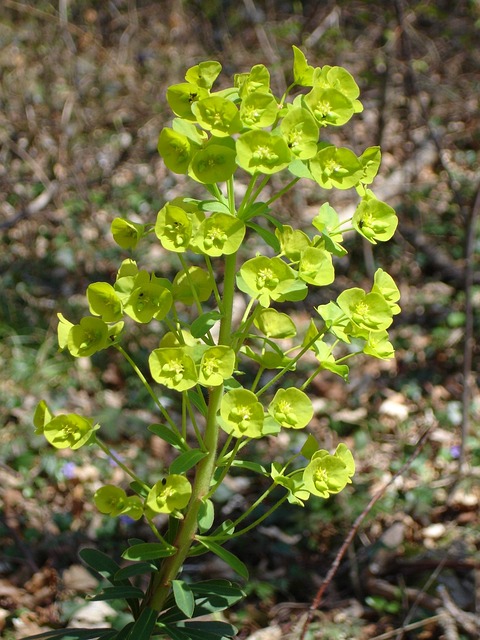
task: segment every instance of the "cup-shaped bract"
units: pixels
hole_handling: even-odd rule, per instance
[[[359,184],[362,176],[363,170],[361,163],[353,152],[346,148],[331,145],[320,149],[316,155],[310,160],[309,165],[312,175],[316,182],[322,187],[326,189],[337,188],[343,190],[353,187]]]
[[[327,498],[332,494],[338,493],[344,489],[350,478],[350,471],[345,462],[340,456],[330,454],[325,450],[319,450],[313,456],[303,473],[303,481],[306,489],[312,494],[323,498]]]
[[[192,215],[179,206],[168,203],[158,212],[155,228],[155,233],[164,248],[170,251],[181,253],[187,250],[192,234]]]
[[[367,336],[365,345],[363,349],[363,353],[381,359],[390,359],[394,357],[394,348],[389,339],[388,333],[385,329],[384,331],[370,331]]]
[[[180,511],[187,506],[191,496],[192,488],[188,479],[181,475],[177,474],[171,474],[155,483],[149,492],[146,501],[146,506],[155,513],[164,513],[173,515],[175,517],[181,517]]]
[[[275,123],[279,114],[279,106],[275,98],[272,94],[260,91],[256,91],[246,96],[241,102],[240,109],[240,115],[241,121],[246,128],[254,129],[268,127]]]
[[[175,301],[181,302],[187,305],[191,305],[196,301],[202,302],[209,299],[213,290],[213,283],[211,275],[206,271],[200,267],[192,265],[186,270],[182,270],[177,273],[173,281],[172,292]]]
[[[57,315],[59,322],[57,326],[57,332],[58,342],[60,350],[62,350],[68,347],[68,338],[70,331],[74,325],[74,324],[67,320],[61,313],[57,313]]]
[[[319,127],[315,119],[307,109],[300,107],[292,107],[287,113],[280,125],[280,129],[283,137],[286,141],[288,147],[296,157],[304,160],[309,159],[315,156],[317,152],[317,145],[319,133]]]
[[[79,324],[73,325],[69,332],[67,340],[67,346],[70,353],[75,357],[88,357],[108,346],[109,331],[106,323],[101,319],[97,317],[85,317],[80,320]]]
[[[214,212],[200,224],[196,234],[192,239],[190,248],[195,251],[214,257],[233,254],[238,250],[244,238],[246,229],[245,225],[242,221],[235,217],[226,213],[218,212]]]
[[[199,369],[199,383],[204,386],[210,387],[219,386],[226,380],[232,376],[235,366],[236,357],[232,348],[223,345],[209,347],[205,350],[201,358]]]
[[[281,253],[293,262],[298,262],[300,259],[301,253],[312,244],[310,239],[304,231],[298,229],[294,229],[288,225],[283,225],[275,229],[275,234],[278,240],[279,240]]]
[[[197,120],[195,116],[192,112],[192,106],[195,101],[208,97],[210,91],[193,83],[186,82],[172,85],[168,88],[166,94],[167,100],[173,112],[178,116],[187,120],[193,121]]]
[[[142,323],[148,323],[154,318],[161,321],[167,314],[172,306],[173,300],[172,294],[167,288],[152,282],[148,282],[136,288],[132,291],[124,308],[126,314],[136,321]]]
[[[233,102],[220,96],[213,95],[204,99],[199,100],[192,105],[192,111],[196,118],[199,125],[205,130],[211,132],[212,135],[220,137],[229,136],[240,131],[242,127],[239,110]]]
[[[367,293],[363,290],[359,288],[352,288],[342,292],[337,299],[337,304],[351,320],[354,325],[358,326],[360,330],[375,331],[379,331],[387,329],[392,324],[392,311],[390,306],[383,296],[375,292]]]
[[[355,114],[363,111],[363,104],[357,99],[360,93],[359,87],[351,74],[344,67],[324,65],[326,66],[314,70],[313,85],[316,87],[328,88],[337,90],[351,101],[354,109]]]
[[[287,143],[283,137],[264,130],[250,130],[240,135],[237,140],[236,144],[238,165],[246,171],[251,174],[263,173],[268,175],[276,173],[284,169],[289,165],[292,155]]]
[[[89,308],[92,315],[99,316],[105,322],[116,322],[121,319],[123,312],[123,305],[118,295],[113,286],[105,282],[97,282],[89,285],[86,292]]]
[[[239,289],[257,299],[261,306],[268,307],[271,301],[293,301],[302,300],[307,294],[306,284],[299,278],[297,273],[281,259],[277,257],[270,258],[259,256],[246,261],[241,267],[237,276],[237,284]]]
[[[211,89],[214,83],[223,68],[220,63],[216,61],[203,61],[198,64],[188,69],[185,75],[186,81],[192,84],[207,90]]]
[[[54,417],[48,406],[44,400],[41,400],[38,404],[35,410],[33,420],[36,435],[41,435],[44,433],[44,429],[45,425],[51,421]]]
[[[330,284],[334,281],[335,275],[331,253],[323,249],[312,247],[308,247],[301,254],[298,271],[301,279],[310,284],[318,286],[322,286]]]
[[[314,67],[308,64],[307,59],[302,51],[293,44],[293,53],[294,57],[293,68],[293,75],[295,84],[301,86],[309,87],[313,86]]]
[[[114,517],[123,513],[128,503],[128,499],[125,491],[120,487],[108,484],[99,488],[95,493],[93,498],[96,507],[100,513]]]
[[[262,436],[262,430],[264,422],[264,412],[262,404],[258,401],[256,395],[250,391],[242,388],[240,389],[234,389],[226,393],[223,397],[221,403],[219,424],[226,433],[238,437],[258,438]]]
[[[257,92],[270,93],[270,73],[264,64],[253,65],[250,72],[237,74],[234,77],[234,86],[238,88],[240,97],[243,99],[252,93]]]
[[[374,273],[374,283],[372,288],[372,292],[381,294],[390,306],[393,315],[400,313],[401,309],[397,303],[400,299],[400,292],[393,278],[386,272],[380,268]]]
[[[95,430],[99,429],[99,425],[94,425],[93,421],[71,412],[70,414],[61,414],[56,416],[52,420],[45,424],[43,433],[48,442],[56,448],[61,449],[69,448],[73,450],[78,449],[89,441]]]
[[[296,326],[293,320],[286,314],[272,308],[263,308],[254,320],[254,324],[267,338],[280,339],[294,337],[297,332]]]
[[[189,169],[189,175],[194,179],[203,184],[211,184],[228,181],[234,174],[236,167],[236,154],[233,139],[229,138],[212,137],[205,146],[194,154]]]
[[[174,173],[181,174],[186,174],[194,152],[195,147],[186,135],[169,128],[163,128],[159,136],[157,148],[164,161],[166,166]]]
[[[335,89],[328,88],[314,87],[309,93],[305,95],[303,102],[310,111],[317,122],[320,126],[340,126],[345,124],[354,114],[354,107],[351,101],[344,95]]]
[[[131,249],[135,248],[142,236],[143,238],[145,226],[139,223],[135,223],[125,219],[116,217],[111,224],[111,232],[115,242],[123,249]]]
[[[268,408],[268,413],[284,428],[302,429],[311,421],[314,412],[311,400],[303,391],[294,387],[284,389],[278,389]]]
[[[371,243],[375,244],[379,241],[383,242],[391,239],[399,222],[394,209],[384,202],[379,200],[368,190],[366,194],[362,199],[357,207],[352,220],[353,225],[356,230]]]
[[[149,357],[149,365],[152,376],[155,381],[169,388],[179,391],[184,391],[194,386],[198,381],[194,359],[188,353],[188,347],[184,347],[162,348],[164,347],[153,350]]]

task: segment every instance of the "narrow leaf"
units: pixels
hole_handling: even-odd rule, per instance
[[[119,599],[136,598],[141,598],[145,595],[142,590],[136,587],[125,585],[119,585],[121,586],[108,587],[104,589],[99,593],[89,599],[95,601],[103,601]]]
[[[184,452],[175,459],[170,466],[169,471],[172,474],[182,474],[192,468],[201,460],[208,454],[198,449],[192,449],[192,450]]]
[[[172,584],[175,601],[177,606],[184,614],[187,618],[191,618],[193,615],[195,607],[195,602],[193,594],[188,585],[183,580],[173,580]]]
[[[171,445],[175,448],[181,451],[185,451],[189,449],[186,444],[178,433],[176,433],[170,428],[165,425],[161,424],[153,424],[148,426],[148,430],[156,435]]]
[[[243,562],[232,553],[230,552],[211,540],[197,536],[198,541],[210,551],[216,555],[229,565],[232,569],[247,581],[249,576],[247,568]]]
[[[121,581],[139,575],[143,575],[154,572],[156,568],[150,564],[145,562],[139,562],[125,567],[121,569],[116,573],[114,577],[115,581]]]
[[[115,584],[114,577],[117,572],[120,568],[120,566],[106,554],[95,549],[86,548],[79,551],[79,556],[86,565],[90,567],[96,572],[109,580],[113,584]]]
[[[277,238],[273,233],[257,224],[253,222],[248,222],[247,225],[250,229],[251,228],[256,231],[261,238],[276,252],[274,253],[280,253],[280,244]]]
[[[111,628],[95,629],[88,629],[66,628],[64,629],[60,629],[52,630],[25,638],[24,640],[50,640],[68,638],[71,640],[93,640],[99,638],[114,638],[117,634],[117,630],[112,630]]]
[[[191,325],[190,329],[191,333],[194,338],[200,338],[204,336],[222,317],[221,313],[217,311],[211,311],[203,314],[194,320]]]
[[[167,547],[160,543],[143,543],[139,544],[135,544],[122,553],[122,557],[128,560],[136,561],[139,560],[143,561],[159,559],[160,558],[168,557],[175,554],[176,550],[174,547]]]
[[[139,617],[135,622],[129,633],[128,640],[150,640],[153,631],[155,627],[156,621],[158,616],[158,612],[148,607],[142,611]]]

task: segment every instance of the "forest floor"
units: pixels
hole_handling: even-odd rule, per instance
[[[374,250],[352,243],[339,283],[368,282],[376,266],[386,268],[400,286],[402,310],[391,333],[396,350],[395,361],[366,360],[353,368],[348,384],[328,374],[315,381],[316,414],[310,429],[330,449],[341,439],[354,450],[357,466],[354,485],[335,499],[304,510],[286,506],[249,538],[248,549],[232,547],[252,571],[247,601],[230,615],[243,640],[296,639],[304,616],[355,521],[379,491],[382,496],[363,519],[309,627],[308,639],[397,640],[471,639],[480,637],[480,348],[476,338],[480,333],[480,7],[479,0],[395,2],[259,0],[142,0],[82,1],[3,0],[0,18],[0,635],[13,640],[70,623],[81,611],[83,595],[97,582],[79,563],[78,548],[90,545],[116,554],[124,537],[142,537],[142,526],[103,518],[91,505],[92,493],[100,482],[122,483],[122,473],[105,458],[81,451],[57,454],[32,432],[32,412],[41,397],[53,405],[97,416],[119,456],[136,456],[139,467],[152,473],[167,453],[145,437],[145,427],[154,410],[134,405],[140,389],[118,360],[95,360],[89,365],[56,352],[56,312],[78,315],[88,283],[113,277],[122,254],[109,237],[110,221],[119,214],[153,222],[160,207],[182,190],[182,181],[167,171],[156,151],[158,133],[172,119],[164,97],[167,85],[182,81],[186,68],[206,59],[219,59],[228,77],[261,62],[268,66],[276,92],[288,86],[293,44],[302,47],[312,65],[343,65],[358,79],[365,111],[345,128],[346,144],[356,151],[380,143],[384,158],[375,193],[397,209],[400,227],[392,241]],[[302,188],[282,206],[307,226],[326,193]],[[224,509],[239,508],[257,488],[251,477],[240,477],[226,489]],[[224,575],[224,568],[208,561],[188,569],[202,576]],[[343,211],[354,205],[353,195],[343,193],[333,203]],[[270,443],[269,457],[290,446],[291,442]],[[113,616],[97,607],[89,616]],[[300,323],[303,309],[290,309]],[[167,274],[171,265],[161,263],[158,269]]]

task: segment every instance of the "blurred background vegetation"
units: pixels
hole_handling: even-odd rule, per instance
[[[114,551],[133,525],[99,518],[88,501],[100,481],[125,482],[119,471],[99,455],[55,453],[33,434],[32,413],[39,399],[44,398],[55,408],[94,415],[121,455],[135,456],[146,473],[157,473],[168,453],[145,433],[145,425],[156,418],[142,388],[116,354],[99,354],[88,362],[57,353],[56,312],[75,319],[86,311],[84,293],[90,281],[111,280],[125,254],[110,239],[109,224],[117,215],[148,223],[167,200],[185,192],[183,177],[168,174],[156,151],[158,133],[172,118],[164,97],[167,85],[182,81],[186,68],[206,59],[218,59],[224,67],[224,80],[260,62],[268,66],[276,93],[289,84],[293,43],[302,48],[313,66],[343,64],[359,82],[365,111],[346,127],[343,142],[357,152],[380,143],[384,158],[376,193],[396,208],[401,222],[394,240],[374,250],[352,241],[337,286],[367,282],[377,266],[389,270],[401,288],[403,312],[393,327],[397,361],[356,363],[348,386],[326,375],[315,383],[317,413],[312,428],[328,449],[341,437],[354,448],[359,470],[352,492],[305,510],[282,509],[248,545],[248,552],[236,549],[252,567],[251,603],[236,614],[244,637],[261,627],[289,628],[301,603],[310,603],[343,537],[372,494],[399,469],[428,425],[430,430],[425,447],[407,474],[390,488],[367,519],[325,605],[322,638],[369,638],[418,620],[420,626],[403,632],[402,638],[438,638],[439,622],[427,622],[442,602],[434,589],[445,585],[459,609],[474,612],[473,586],[480,542],[478,517],[480,457],[479,333],[480,329],[479,209],[480,155],[480,4],[478,0],[396,1],[152,0],[3,0],[0,13],[0,627],[7,639],[68,620],[78,603],[76,587],[60,588],[58,581],[76,561],[78,546],[89,543]],[[302,186],[278,208],[286,223],[291,216],[306,226],[326,198],[344,210],[356,202],[350,192],[334,196]],[[238,477],[223,495],[223,511],[239,509],[258,488],[250,477]],[[132,257],[167,276],[174,266],[153,244]],[[436,601],[413,606],[406,587],[422,592],[433,573],[428,591]],[[379,580],[367,580],[382,543],[388,552]],[[148,337],[137,337],[129,346],[141,363],[151,347]],[[395,529],[400,536],[394,550],[381,538]],[[270,442],[268,456],[298,443]],[[211,575],[218,567],[191,568]]]

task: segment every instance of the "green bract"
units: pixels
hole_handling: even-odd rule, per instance
[[[286,313],[281,313],[275,309],[271,308],[265,308],[255,317],[254,324],[266,337],[277,339],[286,338],[295,336],[297,332],[295,324],[291,318]]]
[[[236,357],[235,353],[231,347],[223,346],[213,346],[206,349],[201,358],[199,370],[199,383],[205,386],[217,386],[221,384],[226,380],[232,376],[234,370]]]
[[[229,136],[240,131],[241,127],[241,123],[239,111],[233,102],[219,96],[212,96],[195,102],[192,106],[192,111],[201,127],[206,130],[211,132],[213,136]]]
[[[175,517],[182,517],[180,510],[184,509],[188,504],[192,491],[190,483],[184,476],[176,474],[171,474],[154,484],[146,499],[146,506],[155,513],[164,513],[171,514]]]
[[[301,253],[299,268],[299,274],[301,279],[310,284],[320,286],[331,284],[334,280],[335,275],[331,253],[323,249],[313,247],[309,247]]]
[[[280,301],[289,301],[301,300],[307,295],[307,288],[305,283],[300,280],[296,272],[278,257],[270,258],[258,257],[246,261],[241,268],[237,277],[237,284],[239,289],[257,299],[262,306],[268,307],[271,300]]]
[[[196,152],[193,156],[189,171],[190,175],[196,180],[204,184],[212,184],[229,180],[233,175],[236,168],[235,158],[236,154],[233,143],[230,138],[211,138],[208,144],[202,149]]]
[[[314,495],[324,498],[328,498],[330,494],[334,494],[340,492],[347,484],[351,482],[351,477],[354,473],[355,469],[353,458],[344,444],[338,446],[334,455],[329,454],[328,451],[322,449],[316,452],[307,466],[303,474],[303,481],[306,489]]]
[[[275,229],[275,234],[279,241],[282,254],[283,254],[293,262],[299,262],[302,251],[311,246],[311,242],[306,233],[300,230],[294,230],[290,225],[282,225],[282,227]]]
[[[33,423],[35,427],[35,435],[41,435],[44,433],[44,429],[45,425],[51,421],[53,417],[53,415],[50,410],[45,401],[41,400],[38,404],[35,411],[33,419]]]
[[[210,89],[221,71],[222,67],[220,63],[216,61],[204,61],[188,69],[185,75],[185,79],[190,83],[196,86],[206,89]]]
[[[149,366],[153,379],[169,388],[179,391],[184,391],[194,386],[197,382],[197,375],[194,361],[187,351],[188,347],[177,347],[175,348],[159,348],[154,350],[149,357]]]
[[[236,252],[242,243],[246,231],[245,224],[237,218],[229,214],[217,212],[205,219],[201,224],[191,243],[192,250],[214,257],[225,255],[229,255]]]
[[[62,414],[55,417],[44,425],[44,436],[55,448],[62,449],[69,448],[73,450],[78,449],[89,441],[95,430],[99,429],[99,425],[94,426],[92,421],[73,413],[68,414]]]
[[[337,299],[337,304],[353,323],[361,329],[365,329],[369,331],[378,331],[387,329],[392,322],[392,311],[390,306],[382,295],[374,292],[368,294],[360,288],[353,288],[345,291],[340,294]]]
[[[300,107],[291,108],[281,122],[280,129],[288,147],[294,155],[301,159],[311,159],[317,152],[317,145],[319,132],[319,128],[314,118],[307,109]]]
[[[285,168],[289,165],[291,158],[291,153],[284,138],[263,130],[251,130],[239,136],[236,143],[237,157],[237,164],[246,171],[251,174],[263,173],[268,175],[278,172]]]
[[[115,218],[111,225],[111,233],[116,243],[123,249],[134,249],[144,234],[144,224],[135,223],[121,218]]]
[[[234,86],[239,89],[239,96],[243,99],[254,92],[270,93],[270,74],[267,68],[263,64],[259,64],[252,67],[249,73],[236,74],[234,78]]]
[[[158,320],[162,320],[166,316],[170,309],[173,301],[171,292],[166,288],[158,284],[152,282],[148,282],[134,289],[130,295],[125,305],[125,313],[138,322],[143,323],[148,323],[154,318]]]
[[[248,128],[258,128],[269,127],[275,123],[279,114],[279,106],[274,96],[270,94],[259,91],[255,91],[244,98],[241,103],[240,108],[240,116],[242,124]]]
[[[211,276],[204,270],[200,267],[190,266],[187,271],[183,270],[178,272],[173,281],[172,292],[174,299],[187,305],[191,305],[197,300],[201,302],[208,300],[212,294],[213,286],[213,282]]]
[[[292,387],[287,389],[279,389],[276,393],[268,408],[268,413],[282,426],[287,428],[302,429],[309,423],[313,416],[313,408],[312,403],[308,396],[301,390]]]
[[[319,185],[326,189],[335,187],[339,189],[348,189],[355,186],[360,182],[363,171],[362,166],[360,162],[353,152],[345,148],[339,148],[332,146],[327,146],[319,151],[314,158],[311,159],[309,164],[312,175]]]
[[[191,214],[187,213],[184,209],[178,206],[170,204],[166,204],[158,213],[155,229],[155,233],[165,249],[176,252],[184,252],[188,247],[192,233],[192,225]]]
[[[258,438],[262,436],[262,432],[264,420],[264,411],[262,406],[253,392],[245,389],[235,389],[228,392],[223,396],[220,409],[220,425],[224,431],[238,438],[243,436],[251,438]]]
[[[192,106],[195,101],[208,97],[208,90],[197,85],[188,82],[170,86],[167,90],[167,100],[173,112],[178,116],[187,120],[195,121],[196,118],[192,112]]]
[[[112,485],[104,485],[95,492],[94,497],[94,501],[97,508],[101,513],[109,515],[113,517],[121,515],[127,515],[137,521],[143,514],[143,504],[141,500],[138,496],[132,496],[128,497],[122,488]]]
[[[194,148],[191,142],[187,136],[165,127],[160,134],[157,148],[165,163],[168,168],[175,173],[182,174],[186,174],[192,157]]]
[[[104,322],[117,322],[122,316],[123,312],[122,303],[116,291],[110,284],[103,282],[97,282],[88,286],[86,294],[89,305],[90,311],[93,315],[100,316]]]
[[[326,125],[340,126],[344,124],[351,118],[355,111],[352,102],[343,94],[335,89],[328,88],[314,87],[304,98],[304,104],[309,109],[320,126],[328,126]]]
[[[293,65],[293,75],[295,84],[308,87],[313,85],[314,68],[308,64],[307,60],[303,52],[297,47],[293,45],[294,62]]]
[[[367,194],[363,197],[354,214],[352,222],[355,229],[370,242],[375,245],[377,241],[387,241],[392,237],[396,229],[398,221],[397,217],[393,208],[378,199],[368,190]]]
[[[68,334],[67,345],[69,352],[76,357],[85,357],[90,356],[108,346],[109,329],[106,323],[99,318],[93,317],[85,317],[81,319],[79,324],[72,326]]]
[[[400,293],[392,277],[382,269],[377,269],[374,275],[374,284],[371,291],[382,295],[389,305],[394,315],[400,313],[401,309],[397,303],[400,298]]]

